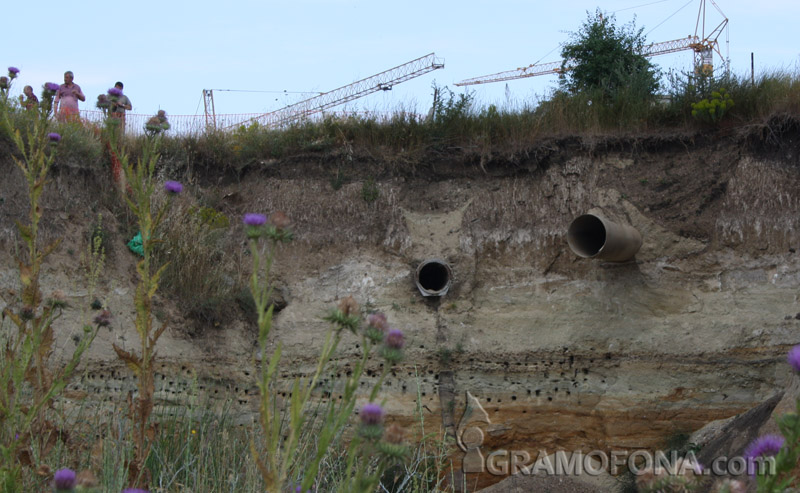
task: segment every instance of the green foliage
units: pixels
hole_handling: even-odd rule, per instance
[[[797,484],[797,464],[800,459],[800,399],[796,399],[796,412],[786,414],[777,419],[778,428],[785,439],[785,443],[774,458],[774,468],[766,467],[756,469],[758,486],[757,493],[780,493],[786,491],[791,486]]]
[[[156,345],[167,326],[154,327],[153,308],[153,298],[158,290],[160,279],[167,265],[159,263],[154,253],[158,243],[157,234],[173,197],[171,192],[166,200],[159,204],[153,203],[156,188],[155,169],[159,159],[158,148],[160,139],[149,139],[136,165],[129,164],[128,154],[124,152],[118,154],[130,191],[124,198],[130,210],[136,218],[142,240],[143,257],[138,263],[136,269],[139,279],[134,298],[135,312],[135,326],[139,339],[139,352],[125,350],[113,343],[112,346],[120,360],[132,371],[136,379],[138,394],[130,403],[129,415],[133,424],[133,457],[127,464],[129,479],[133,484],[144,486],[149,482],[145,465],[151,449],[155,431],[151,423],[151,416],[154,404],[154,367]],[[115,145],[116,140],[112,135],[109,141],[112,152],[117,152]]]
[[[637,29],[632,21],[621,28],[615,25],[615,16],[602,13],[599,8],[593,16],[587,12],[587,19],[576,33],[571,33],[571,40],[563,46],[561,54],[564,61],[560,77],[560,83],[562,88],[572,93],[596,89],[600,89],[612,94],[624,88],[635,88],[642,98],[650,98],[658,88],[658,74],[653,65],[642,53],[645,43],[643,28]]]
[[[738,123],[761,123],[775,113],[800,114],[800,85],[797,73],[780,72],[758,76],[753,84],[748,77],[729,75],[716,78],[688,73],[669,72],[664,80],[664,93],[656,100],[653,94],[653,79],[648,71],[630,74],[622,85],[587,88],[576,92],[563,88],[536,99],[514,104],[477,106],[472,93],[454,93],[445,87],[434,87],[436,98],[430,112],[423,118],[416,109],[399,108],[392,114],[363,114],[345,117],[327,116],[319,122],[307,122],[282,129],[270,129],[254,124],[231,132],[211,132],[200,135],[164,137],[162,143],[162,162],[171,168],[240,168],[246,166],[273,166],[276,161],[313,152],[326,152],[347,163],[359,158],[380,159],[390,164],[412,166],[421,162],[432,152],[475,154],[482,156],[502,156],[513,159],[529,151],[545,138],[580,133],[608,133],[650,131],[690,131],[698,128],[702,123],[691,115],[693,104],[724,87],[736,105],[725,117],[735,117]],[[352,178],[331,168],[331,186],[335,189]],[[131,157],[140,156],[144,139],[131,139]]]
[[[370,178],[364,182],[361,189],[361,198],[367,203],[371,203],[378,199],[380,192],[378,187],[373,178]]]
[[[15,146],[17,154],[12,159],[25,178],[29,203],[29,218],[16,222],[23,247],[18,258],[20,292],[3,299],[5,303],[0,320],[0,345],[3,349],[0,362],[0,441],[0,492],[22,491],[22,470],[24,466],[37,465],[35,451],[47,450],[44,446],[53,429],[48,414],[50,407],[66,386],[85,352],[93,341],[99,327],[83,324],[81,335],[75,335],[76,347],[64,366],[54,367],[50,360],[55,339],[54,325],[68,306],[64,292],[55,291],[45,299],[40,281],[44,260],[59,247],[60,239],[44,246],[40,243],[39,224],[42,219],[41,197],[53,163],[60,136],[50,130],[50,94],[45,94],[45,100],[38,108],[26,110],[23,118],[12,117],[19,110],[9,105],[5,91],[0,102],[0,124]],[[88,270],[90,298],[103,264],[103,254],[99,240],[95,240],[90,247],[90,254],[85,264]]]
[[[384,318],[369,322],[385,326],[359,329],[361,320],[358,306],[352,297],[345,298],[326,319],[333,325],[325,337],[315,371],[309,378],[297,378],[279,395],[278,368],[281,361],[282,346],[279,342],[269,357],[267,350],[274,307],[271,303],[272,289],[269,276],[277,247],[291,239],[292,233],[278,224],[267,226],[248,226],[247,231],[253,264],[249,290],[255,305],[259,332],[258,339],[261,368],[258,383],[260,394],[260,423],[264,436],[263,448],[252,442],[251,449],[268,491],[282,491],[289,485],[297,485],[301,491],[311,490],[317,480],[321,465],[354,413],[361,378],[370,359],[381,354],[387,362],[367,399],[371,403],[375,400],[385,378],[394,364],[401,358],[402,333],[399,340],[400,347],[386,339],[382,345],[370,335],[378,329],[388,327]],[[326,487],[325,491],[374,492],[385,470],[405,457],[406,449],[399,440],[383,439],[382,414],[372,422],[363,421],[341,456],[342,472],[334,490]],[[301,437],[309,425],[309,409],[313,402],[312,392],[319,387],[344,335],[351,333],[360,338],[361,355],[355,360],[335,400],[330,389],[328,403],[323,405],[314,445],[301,462],[297,459],[303,452]]]
[[[450,142],[458,138],[460,134],[469,128],[475,120],[473,115],[474,105],[474,93],[468,92],[455,95],[448,87],[438,87],[434,82],[434,100],[431,114],[427,125],[433,139],[440,141]]]
[[[708,123],[719,123],[730,109],[734,106],[734,102],[727,90],[725,88],[721,88],[711,93],[711,99],[705,98],[696,103],[692,103],[692,116],[698,120]]]
[[[336,176],[332,177],[330,181],[331,187],[334,191],[340,190],[343,185],[345,180],[344,175],[340,169],[337,169]]]
[[[164,110],[159,110],[156,115],[147,120],[144,127],[147,137],[154,137],[162,134],[171,128]]]
[[[102,215],[98,214],[96,221],[91,226],[89,234],[89,244],[91,245],[98,244],[100,249],[105,252],[110,250],[109,237],[109,232],[103,225]]]
[[[62,146],[57,157],[56,164],[61,165],[65,164],[72,166],[84,168],[91,167],[101,167],[104,161],[103,148],[102,144],[93,126],[89,125],[85,126],[79,122],[63,122],[56,125],[55,130],[61,134],[64,141],[70,144]]]
[[[153,258],[158,265],[167,265],[161,277],[159,289],[176,301],[183,313],[196,321],[198,327],[222,327],[236,310],[235,298],[239,284],[239,275],[229,273],[236,268],[229,253],[231,248],[229,241],[230,220],[225,214],[211,207],[192,204],[187,198],[175,202],[165,215],[158,239],[153,251]],[[165,196],[160,196],[161,201],[165,200]]]

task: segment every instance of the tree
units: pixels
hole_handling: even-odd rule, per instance
[[[643,28],[637,30],[633,21],[621,27],[615,26],[615,16],[604,15],[598,8],[594,16],[587,11],[587,19],[578,31],[570,34],[571,39],[563,48],[561,53],[564,60],[560,77],[561,88],[574,93],[582,91],[600,89],[612,95],[623,89],[634,89],[641,92],[643,96],[651,96],[658,88],[658,71],[642,53],[645,43]]]

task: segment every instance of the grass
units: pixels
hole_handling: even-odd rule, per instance
[[[241,290],[240,264],[229,252],[234,250],[231,246],[231,221],[225,214],[211,207],[201,205],[191,198],[183,196],[173,204],[166,214],[162,229],[163,233],[154,253],[155,260],[159,265],[169,263],[161,278],[160,289],[178,304],[179,308],[201,326],[221,327],[231,316],[237,308],[236,297]],[[165,199],[162,193],[159,200]]]
[[[545,138],[577,134],[619,134],[705,131],[708,125],[692,116],[692,105],[722,88],[726,89],[735,103],[720,124],[724,126],[759,125],[775,114],[800,115],[800,76],[797,72],[776,71],[759,75],[753,83],[748,76],[733,75],[705,80],[682,73],[671,73],[665,77],[660,92],[664,97],[644,99],[636,88],[624,88],[614,95],[599,91],[574,94],[557,91],[535,100],[509,103],[503,107],[477,104],[472,93],[454,94],[446,88],[442,89],[430,115],[424,117],[400,107],[389,117],[373,114],[338,117],[329,116],[317,121],[308,121],[280,129],[269,129],[256,123],[227,132],[210,132],[198,135],[167,136],[163,139],[161,164],[170,169],[240,169],[269,165],[278,160],[312,154],[340,156],[345,164],[358,155],[400,164],[420,162],[431,154],[456,152],[489,156],[514,155],[535,146]],[[106,161],[97,130],[91,125],[57,124],[55,129],[72,143],[61,152],[56,163],[86,166],[104,166]],[[125,142],[133,161],[141,152],[146,138],[127,136]],[[331,175],[333,189],[340,187],[345,173],[339,169]],[[25,119],[25,114],[16,114],[15,119]]]
[[[263,480],[252,458],[251,443],[262,443],[259,427],[254,423],[242,423],[244,415],[229,400],[221,404],[190,397],[185,402],[157,406],[154,411],[157,434],[146,465],[151,474],[151,492],[190,492],[218,493],[264,491]],[[86,400],[75,406],[60,402],[53,417],[69,430],[69,441],[60,441],[47,453],[41,452],[36,463],[41,471],[70,467],[78,471],[90,469],[96,472],[103,491],[120,491],[127,486],[127,471],[124,465],[133,453],[130,437],[130,420],[112,404],[102,404]],[[419,403],[416,411],[418,436],[411,442],[416,444],[406,462],[388,470],[381,480],[383,491],[401,493],[452,492],[448,479],[452,474],[448,457],[452,444],[443,439],[441,431],[432,433],[426,429],[423,411]],[[322,463],[316,481],[316,491],[333,491],[344,478],[347,438],[352,428],[337,437]],[[307,456],[312,456],[325,408],[323,401],[315,400],[306,411],[310,418],[301,438],[300,455],[295,462],[299,475]],[[29,474],[24,477],[24,491],[46,491],[49,486],[49,475]],[[280,427],[286,430],[285,418]]]
[[[800,114],[800,75],[792,72],[780,71],[760,75],[752,84],[748,76],[731,75],[715,79],[701,80],[686,74],[671,74],[667,76],[660,91],[663,97],[644,99],[636,88],[624,88],[614,95],[598,91],[573,94],[556,91],[537,101],[511,103],[505,107],[477,105],[471,93],[455,95],[445,88],[428,118],[399,108],[391,116],[359,115],[339,118],[330,116],[280,129],[271,129],[255,124],[241,127],[231,132],[212,132],[201,135],[166,137],[163,150],[163,161],[180,166],[241,169],[248,166],[261,166],[294,156],[325,153],[341,156],[346,163],[356,155],[365,155],[388,162],[415,163],[432,153],[453,152],[484,155],[509,155],[528,149],[544,139],[556,136],[584,134],[628,135],[634,133],[690,132],[707,130],[709,125],[692,117],[692,105],[722,88],[727,90],[735,104],[723,120],[722,125],[735,126],[759,124],[776,113]],[[141,139],[131,139],[130,150],[135,157],[141,144]],[[340,186],[341,170],[332,174],[332,188]]]

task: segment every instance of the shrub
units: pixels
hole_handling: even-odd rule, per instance
[[[734,102],[727,90],[721,87],[718,91],[712,91],[710,99],[705,98],[696,103],[692,104],[692,116],[701,121],[708,123],[719,123],[730,109],[734,106]]]
[[[161,277],[160,285],[163,293],[175,299],[183,312],[204,325],[220,326],[236,308],[234,300],[239,282],[238,274],[230,272],[234,265],[227,253],[230,249],[229,244],[230,221],[226,215],[210,207],[193,204],[191,198],[183,197],[165,214],[158,243],[154,247],[154,260],[160,265],[167,265]],[[158,200],[162,201],[167,197],[161,193]]]

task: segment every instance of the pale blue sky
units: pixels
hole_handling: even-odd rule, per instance
[[[668,41],[694,34],[700,0],[609,0],[542,2],[517,0],[407,1],[400,2],[348,0],[181,2],[143,0],[138,2],[79,1],[70,3],[46,1],[30,3],[11,0],[4,5],[0,66],[16,66],[22,70],[14,92],[29,83],[38,90],[45,81],[63,82],[63,71],[72,70],[88,99],[80,109],[92,109],[96,96],[121,79],[137,113],[152,114],[161,108],[174,115],[203,113],[201,94],[203,88],[272,91],[328,91],[433,52],[446,61],[444,68],[347,105],[348,109],[390,110],[400,107],[425,113],[431,105],[432,82],[462,92],[453,84],[463,79],[559,59],[560,46],[597,7],[616,16],[618,25],[637,17],[636,25],[645,29],[648,42]],[[756,2],[716,0],[730,21],[730,55],[733,72],[749,75],[751,51],[755,53],[756,73],[778,69],[800,71],[800,1],[790,0]],[[557,84],[554,75],[507,82],[471,87],[478,102],[504,104],[507,93],[515,104],[531,101]],[[254,113],[274,110],[300,99],[300,94],[215,92],[217,113]],[[692,52],[653,58],[663,69],[691,70]],[[709,0],[707,26],[716,26],[722,19]],[[723,54],[726,49],[724,32],[720,38]]]

